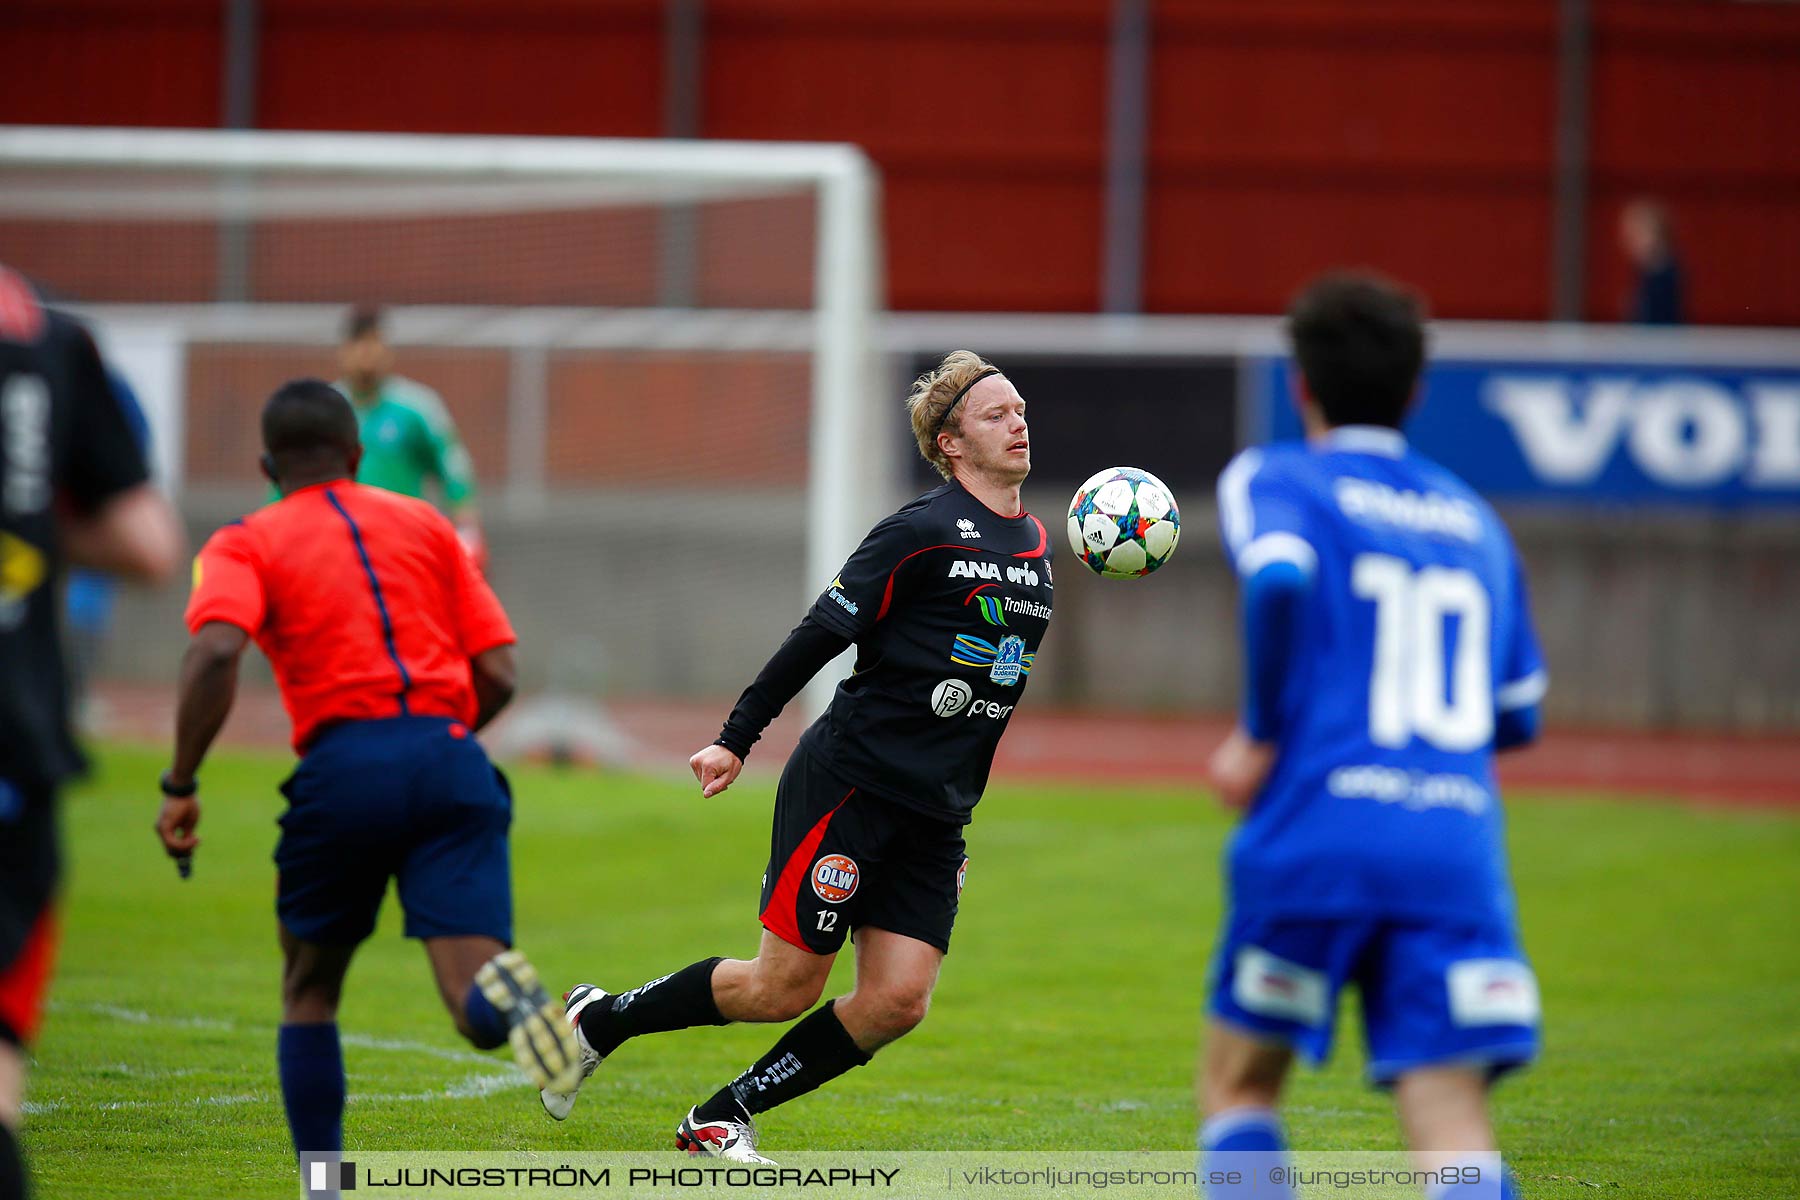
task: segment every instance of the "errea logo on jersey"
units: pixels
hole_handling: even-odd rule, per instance
[[[972,539],[979,539],[982,535],[975,527],[974,522],[968,518],[961,518],[956,521],[956,525],[960,532],[961,538],[965,540]]]

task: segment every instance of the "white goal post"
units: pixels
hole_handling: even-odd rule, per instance
[[[329,351],[351,302],[383,299],[378,266],[336,295],[320,286],[303,295],[232,295],[223,287],[205,295],[93,295],[59,281],[56,265],[87,239],[117,256],[105,230],[128,224],[136,243],[152,244],[170,227],[210,229],[217,256],[197,234],[195,275],[226,265],[234,225],[264,223],[330,243],[338,258],[356,258],[358,221],[418,234],[486,219],[514,222],[477,249],[501,264],[531,237],[546,237],[534,213],[565,220],[575,210],[634,215],[631,238],[591,239],[607,270],[668,254],[730,261],[700,269],[737,274],[725,302],[634,286],[628,299],[536,299],[522,282],[501,298],[459,294],[389,301],[392,340],[404,347],[493,347],[506,352],[509,405],[503,498],[527,514],[558,434],[543,410],[544,353],[619,350],[693,355],[764,354],[809,364],[806,447],[796,436],[791,467],[799,508],[776,506],[782,520],[804,522],[803,577],[789,585],[793,602],[811,602],[870,525],[894,503],[899,404],[873,353],[881,293],[877,176],[865,154],[851,145],[705,141],[24,127],[0,127],[0,260],[23,266],[103,326],[159,328],[212,345],[305,346],[315,355]],[[797,276],[774,300],[756,299],[757,245],[765,236],[739,213],[759,202],[782,205],[781,229],[801,230],[779,268]],[[753,414],[737,411],[719,439],[740,438]],[[49,265],[16,261],[32,239]],[[665,487],[678,492],[681,482],[671,466]],[[709,224],[694,214],[727,212]]]

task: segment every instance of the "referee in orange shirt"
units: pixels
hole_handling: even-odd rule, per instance
[[[536,1086],[571,1085],[579,1057],[568,1023],[512,942],[508,840],[510,787],[473,737],[513,695],[515,635],[500,604],[463,549],[452,524],[428,503],[353,482],[362,452],[353,408],[329,383],[311,379],[289,382],[273,394],[262,412],[263,468],[282,499],[217,531],[199,553],[185,619],[192,637],[181,663],[174,760],[163,776],[157,833],[185,873],[199,839],[198,770],[233,703],[239,658],[252,638],[270,659],[292,726],[299,766],[281,787],[288,804],[277,849],[279,934],[284,958],[279,1070],[290,1130],[304,1169],[315,1155],[340,1154],[346,1083],[335,1017],[346,969],[358,944],[371,933],[390,877],[396,878],[408,936],[423,940],[443,998],[461,1035],[483,1050],[510,1042],[520,1065]]]

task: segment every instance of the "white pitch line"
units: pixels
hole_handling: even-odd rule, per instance
[[[472,1051],[441,1047],[406,1040],[378,1038],[365,1035],[340,1033],[340,1041],[343,1045],[366,1049],[418,1053],[452,1062],[489,1065],[496,1061],[494,1057]]]
[[[156,1016],[145,1011],[106,1004],[77,1005],[76,1009],[130,1023],[176,1028],[220,1030],[232,1031],[235,1027],[229,1022],[197,1017],[181,1017],[177,1018]]]
[[[352,1093],[349,1098],[352,1103],[395,1103],[426,1102],[450,1099],[477,1099],[524,1087],[526,1082],[518,1073],[509,1071],[504,1073],[472,1074],[459,1083],[446,1086],[440,1090],[405,1093],[370,1094],[362,1095]]]
[[[225,1020],[200,1017],[169,1017],[109,1004],[80,1004],[67,1006],[70,1010],[108,1017],[127,1023],[171,1028],[200,1029],[229,1033],[260,1034],[267,1032],[266,1027],[246,1028]],[[452,1062],[487,1065],[495,1061],[493,1057],[469,1050],[463,1050],[403,1039],[383,1038],[353,1033],[340,1033],[341,1045],[365,1049],[420,1054]]]
[[[517,1074],[511,1071],[503,1073],[475,1073],[435,1090],[401,1093],[350,1093],[347,1101],[352,1104],[381,1103],[420,1103],[464,1099],[478,1099],[523,1087],[526,1082]],[[248,1104],[277,1103],[277,1098],[272,1093],[252,1093],[208,1096],[166,1101],[127,1100],[107,1102],[83,1106],[58,1100],[41,1103],[27,1102],[25,1112],[30,1115],[85,1108],[101,1111],[131,1111],[234,1106]]]
[[[469,1073],[460,1080],[432,1090],[401,1093],[350,1093],[350,1103],[421,1103],[461,1099],[477,1099],[529,1086],[516,1071]],[[24,1114],[38,1116],[73,1110],[128,1111],[230,1106],[277,1102],[276,1095],[254,1092],[163,1101],[124,1100],[85,1105],[58,1099],[24,1102]],[[267,1033],[266,1027],[246,1028],[229,1021],[202,1017],[169,1017],[112,1004],[81,1004],[56,1007],[139,1025],[168,1028],[199,1029],[245,1035]],[[383,1038],[360,1034],[340,1034],[341,1044],[359,1049],[416,1054],[444,1061],[491,1067],[502,1061],[494,1056],[403,1039]],[[199,1072],[185,1069],[166,1071],[136,1069],[117,1063],[107,1070],[123,1069],[142,1078],[172,1077]]]

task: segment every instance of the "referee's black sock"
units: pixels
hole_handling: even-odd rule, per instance
[[[26,1177],[22,1152],[13,1130],[0,1121],[0,1200],[24,1200],[26,1194]]]
[[[696,1109],[698,1119],[741,1118],[740,1111],[754,1116],[811,1091],[843,1073],[870,1062],[871,1056],[859,1048],[834,1011],[835,1001],[829,1001],[789,1029],[774,1047],[738,1078]]]
[[[586,1007],[579,1018],[580,1030],[590,1046],[604,1057],[625,1041],[639,1035],[705,1025],[724,1025],[730,1022],[721,1015],[712,994],[711,976],[722,958],[716,957],[695,963],[672,974]]]

